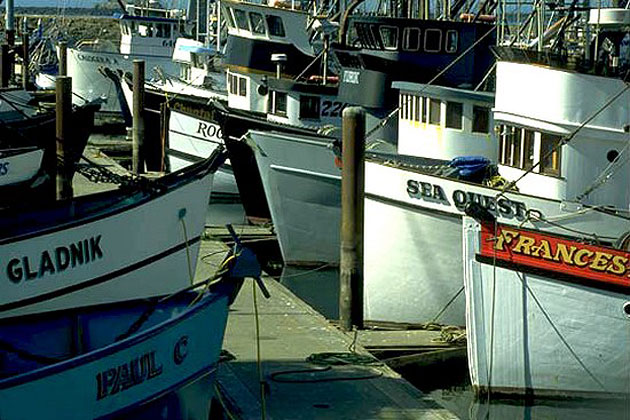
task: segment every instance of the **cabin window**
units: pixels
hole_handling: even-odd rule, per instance
[[[240,29],[249,31],[248,20],[245,11],[237,9],[233,9],[236,23],[236,26]]]
[[[441,40],[442,31],[438,29],[425,29],[424,44],[424,50],[427,52],[440,52]]]
[[[229,93],[232,94],[236,95],[238,92],[238,77],[235,75],[228,73],[228,85]]]
[[[139,24],[138,27],[138,34],[142,37],[152,37],[152,28],[153,27],[142,24]]]
[[[475,105],[473,105],[473,113],[472,132],[477,133],[489,133],[489,128],[490,112],[489,108]]]
[[[520,130],[510,126],[501,126],[500,139],[500,148],[499,159],[500,163],[508,166],[519,167],[521,166],[520,157],[521,153]]]
[[[170,39],[172,36],[172,25],[168,24],[164,26],[164,38],[166,38]]]
[[[420,47],[420,30],[416,28],[405,28],[403,32],[403,49],[407,51],[418,51]]]
[[[527,129],[523,129],[523,163],[522,168],[526,170],[530,169],[534,165],[535,141],[535,132]]]
[[[441,103],[440,101],[435,99],[430,98],[428,99],[429,103],[429,115],[428,120],[429,124],[436,125],[440,125],[440,121]]]
[[[541,134],[540,163],[540,172],[545,174],[554,175],[560,175],[561,151],[559,145],[561,138],[562,137],[551,134],[543,133]]]
[[[319,119],[320,115],[320,98],[317,96],[304,95],[300,95],[300,105],[299,118],[312,119]]]
[[[445,125],[447,128],[462,129],[463,105],[462,103],[454,102],[446,102],[446,112]]]
[[[238,95],[241,96],[247,96],[247,79],[243,77],[238,77],[239,81],[238,86],[239,86],[238,91]]]
[[[262,34],[264,35],[266,33],[265,28],[263,16],[259,13],[254,12],[250,12],[249,15],[252,32],[258,34]]]
[[[281,17],[270,15],[266,15],[267,27],[268,25],[270,35],[281,37],[285,37],[285,31]]]
[[[420,116],[422,112],[422,105],[421,107],[422,98],[418,96],[414,96],[414,111],[413,120],[419,122],[421,117]]]
[[[398,43],[398,28],[390,26],[381,26],[379,29],[384,48],[390,50],[396,50]]]
[[[446,42],[445,49],[447,53],[454,53],[457,51],[458,35],[457,31],[455,30],[448,30],[446,33]]]
[[[287,110],[287,93],[283,92],[272,91],[272,96],[271,94],[272,102],[272,114],[283,116],[286,116]]]
[[[236,25],[235,24],[234,19],[231,12],[232,9],[223,7],[225,8],[223,8],[222,16],[225,16],[226,18],[227,24],[229,28],[235,28]]]

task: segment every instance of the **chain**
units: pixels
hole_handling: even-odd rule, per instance
[[[117,184],[124,189],[136,189],[159,193],[165,189],[157,180],[151,180],[132,174],[117,174],[106,167],[98,164],[83,155],[82,159],[88,163],[77,163],[75,166],[75,171],[94,183],[104,183]]]

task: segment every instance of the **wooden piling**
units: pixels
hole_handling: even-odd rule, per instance
[[[363,329],[363,235],[364,213],[364,182],[365,114],[364,110],[359,107],[349,107],[343,111],[342,134],[342,155],[343,159],[342,180],[342,204],[340,266],[340,292],[339,303],[340,325],[343,330],[350,331],[354,325],[359,329]]]
[[[30,64],[29,49],[29,37],[27,32],[25,31],[22,35],[22,86],[24,90],[28,90],[30,87],[29,62]]]
[[[9,84],[11,68],[11,62],[9,50],[9,44],[2,44],[0,47],[0,87],[6,88]]]
[[[72,199],[73,195],[72,178],[72,165],[71,146],[69,138],[70,128],[72,123],[71,119],[72,107],[72,78],[65,76],[61,76],[56,78],[56,145],[57,157],[56,190],[57,200],[65,200]]]
[[[59,50],[59,62],[58,75],[61,76],[66,76],[67,74],[67,44],[65,41],[61,41],[58,46]]]
[[[132,156],[132,169],[134,174],[139,174],[144,173],[145,156],[144,155],[144,139],[145,131],[143,114],[144,106],[144,86],[145,64],[143,60],[133,60],[133,133]]]

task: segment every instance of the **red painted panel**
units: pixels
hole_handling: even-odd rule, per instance
[[[499,260],[573,276],[594,281],[630,288],[630,253],[607,247],[586,244],[535,231],[531,231],[500,224],[496,226],[496,233],[494,224],[482,225],[481,238],[481,255]]]

